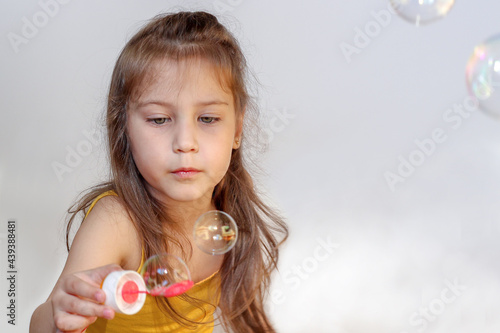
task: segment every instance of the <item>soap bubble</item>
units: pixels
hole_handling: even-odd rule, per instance
[[[193,285],[188,267],[181,258],[164,252],[163,254],[152,256],[145,262],[141,271],[142,276],[149,294],[153,296],[158,296],[171,297],[179,295],[190,289]]]
[[[404,19],[418,26],[422,24],[426,24],[444,17],[450,10],[453,7],[455,0],[389,0],[396,13]]]
[[[496,35],[488,39],[480,45],[476,46],[467,64],[466,71],[466,81],[469,92],[476,100],[479,108],[492,115],[500,118],[500,88],[500,35]]]
[[[238,234],[237,226],[233,218],[225,212],[219,211],[210,211],[200,216],[196,222],[194,228],[194,242],[201,250],[209,254],[219,255],[227,252],[232,249],[236,242]]]

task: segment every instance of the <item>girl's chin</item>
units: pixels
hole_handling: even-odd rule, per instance
[[[200,186],[194,186],[194,184],[183,184],[181,185],[173,183],[175,184],[170,184],[160,187],[155,187],[149,186],[149,191],[154,197],[168,205],[170,204],[177,205],[182,204],[205,205],[211,201],[214,189],[209,186],[206,188],[200,188]]]
[[[211,201],[211,193],[207,195],[206,193],[201,194],[199,193],[186,193],[184,190],[184,193],[167,193],[161,196],[161,200],[167,204],[171,203],[173,204],[180,205],[178,204],[187,205],[192,204],[193,206],[200,205],[204,206]]]

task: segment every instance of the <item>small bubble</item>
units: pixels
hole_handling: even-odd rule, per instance
[[[398,15],[404,19],[418,26],[423,24],[427,24],[442,18],[450,11],[454,4],[455,0],[390,0],[390,3]]]
[[[209,254],[219,255],[227,252],[233,248],[236,242],[238,234],[238,228],[233,218],[227,213],[220,211],[209,211],[199,217],[195,224],[194,231],[194,242],[201,250]]]

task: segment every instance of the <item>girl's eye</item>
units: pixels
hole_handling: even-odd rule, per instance
[[[152,121],[153,122],[158,125],[164,124],[167,120],[167,118],[156,118],[152,119]]]
[[[202,116],[204,117],[200,117],[200,121],[206,124],[208,124],[216,122],[219,119],[215,117],[206,116]]]

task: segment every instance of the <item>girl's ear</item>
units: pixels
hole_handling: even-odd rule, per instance
[[[236,120],[236,127],[235,136],[233,144],[233,149],[238,149],[241,145],[241,140],[243,129],[243,125],[245,110],[247,109],[243,109],[242,111],[238,113]]]

